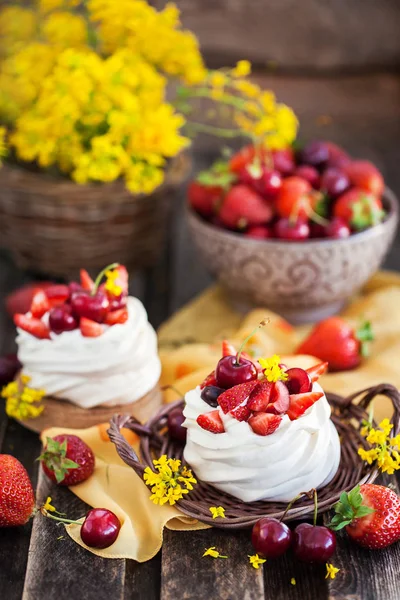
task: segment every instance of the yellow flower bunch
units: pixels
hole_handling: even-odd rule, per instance
[[[18,159],[72,178],[76,183],[105,182],[123,179],[131,193],[150,193],[163,182],[167,160],[175,156],[188,145],[190,131],[197,131],[195,123],[183,133],[186,124],[185,111],[179,108],[179,94],[175,103],[165,101],[168,78],[173,77],[184,83],[186,98],[206,96],[224,109],[231,109],[236,129],[210,128],[218,135],[246,135],[259,144],[275,149],[289,144],[296,136],[297,120],[289,108],[276,102],[273,95],[246,79],[252,69],[249,61],[239,61],[233,69],[206,71],[195,35],[181,27],[177,6],[169,3],[159,12],[145,0],[36,0],[36,11],[15,7],[7,7],[0,11],[0,39],[7,50],[0,66],[0,123],[8,128],[7,144]]]
[[[376,462],[379,469],[384,473],[393,474],[395,471],[400,469],[400,435],[393,437],[389,436],[394,425],[386,418],[379,423],[379,429],[373,428],[370,423],[365,423],[361,430],[361,435],[366,438],[366,441],[373,446],[369,451],[362,448],[358,448],[358,453],[361,458],[369,464]]]
[[[4,127],[0,127],[0,166],[2,163],[2,159],[7,155],[6,136],[6,130]]]
[[[264,373],[264,375],[269,382],[285,381],[288,379],[288,375],[285,372],[280,366],[281,359],[279,355],[274,355],[268,359],[263,358],[257,359],[262,368]]]
[[[197,480],[193,476],[192,471],[186,467],[181,465],[181,461],[177,459],[172,459],[164,455],[158,460],[153,460],[155,471],[146,466],[143,477],[145,482],[151,489],[151,493],[150,499],[156,504],[162,505],[167,503],[173,505],[192,489]]]
[[[31,388],[27,386],[30,381],[30,377],[23,375],[21,377],[21,382],[14,381],[5,386],[1,392],[1,396],[6,399],[6,412],[9,417],[20,419],[29,419],[38,417],[43,411],[44,407],[41,403],[41,401],[45,395],[45,391]]]

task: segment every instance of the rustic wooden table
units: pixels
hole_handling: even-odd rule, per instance
[[[105,560],[92,555],[77,545],[66,535],[50,521],[38,516],[22,529],[0,529],[0,600],[97,600],[208,599],[248,600],[300,598],[304,599],[347,598],[367,600],[398,600],[400,585],[400,544],[380,552],[369,552],[351,545],[343,534],[339,535],[338,549],[332,562],[341,569],[335,580],[325,580],[325,566],[299,564],[289,555],[276,561],[269,560],[260,571],[250,568],[247,555],[252,553],[249,531],[231,532],[213,530],[187,533],[166,531],[162,551],[152,560],[143,564],[122,560]],[[363,78],[349,77],[313,81],[307,78],[288,80],[280,77],[274,84],[281,96],[295,107],[303,122],[308,137],[335,137],[357,155],[366,156],[376,161],[383,169],[389,185],[399,192],[398,150],[399,112],[392,94],[399,89],[399,80],[391,76],[372,76]],[[130,290],[145,302],[151,323],[156,326],[211,282],[206,270],[196,259],[179,205],[172,221],[168,244],[159,265],[153,269],[135,276]],[[38,504],[50,493],[57,508],[73,519],[82,516],[87,508],[69,490],[51,487],[39,473],[36,459],[40,452],[40,444],[37,436],[6,417],[0,404],[0,452],[13,454],[25,465],[37,489]],[[14,350],[14,326],[3,309],[2,301],[7,293],[34,277],[16,270],[7,254],[3,251],[0,255],[0,354]],[[309,110],[308,98],[314,85],[315,94],[324,98],[320,105],[328,105],[334,124],[323,131],[319,131],[318,110]],[[202,558],[204,548],[215,546],[229,556],[229,561]],[[199,168],[209,161],[207,140],[202,142],[195,158],[195,169]],[[385,265],[400,270],[400,243],[398,238]],[[355,104],[349,112],[347,98],[350,93]],[[365,95],[370,104],[363,111]],[[292,576],[296,579],[296,587],[290,584]],[[392,482],[398,491],[398,484],[393,477]]]

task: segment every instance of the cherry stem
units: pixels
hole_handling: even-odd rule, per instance
[[[240,364],[240,357],[243,350],[248,341],[253,337],[258,330],[259,329],[263,327],[270,322],[270,318],[267,318],[259,323],[259,324],[245,339],[242,343],[236,356],[236,364]]]
[[[311,491],[313,492],[314,504],[314,510],[313,525],[316,526],[318,513],[318,504],[317,491],[318,490],[314,489]]]
[[[100,284],[102,279],[107,271],[117,268],[119,265],[119,263],[112,263],[104,268],[97,276],[92,290],[90,295],[94,296]]]
[[[302,492],[292,500],[291,501],[287,506],[280,520],[280,522],[283,522],[289,510],[290,510],[294,503],[298,501],[302,496],[306,494],[305,492]]]
[[[59,517],[57,517],[53,515],[46,510],[42,511],[41,510],[41,514],[46,517],[50,518],[59,522],[61,522],[69,524],[73,524],[82,525],[82,523],[78,521],[74,520],[66,519]]]

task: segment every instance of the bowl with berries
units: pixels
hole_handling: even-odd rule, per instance
[[[392,191],[386,187],[381,173],[370,161],[353,158],[337,144],[325,141],[313,141],[298,149],[289,148],[272,151],[247,145],[228,160],[218,160],[208,170],[201,173],[189,184],[187,213],[189,226],[196,247],[207,267],[227,291],[230,299],[239,309],[246,310],[253,306],[266,306],[295,323],[319,320],[338,312],[377,270],[384,260],[395,235],[398,219],[398,202]]]

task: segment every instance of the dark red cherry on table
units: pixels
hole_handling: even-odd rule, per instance
[[[219,360],[216,369],[216,378],[217,386],[222,388],[227,389],[240,384],[257,379],[257,370],[253,362],[240,356],[238,361],[236,356],[225,356]]]
[[[316,140],[309,143],[300,151],[299,155],[300,163],[313,166],[317,168],[322,168],[328,161],[330,156],[329,149],[328,145],[324,141],[320,141]]]
[[[13,381],[18,372],[22,367],[22,365],[18,359],[17,354],[7,354],[7,355],[0,357],[0,388],[4,386]]]
[[[82,540],[87,546],[100,549],[108,548],[110,546],[116,541],[121,528],[121,524],[117,516],[110,510],[102,508],[92,508],[87,514],[81,528],[80,535]]]
[[[185,442],[187,435],[187,429],[181,426],[185,420],[185,416],[183,414],[183,409],[180,407],[176,407],[169,412],[168,417],[168,431],[170,436],[175,439],[181,442]]]
[[[293,539],[292,546],[295,556],[300,560],[307,562],[324,562],[328,561],[335,551],[336,547],[336,537],[334,532],[326,527],[322,526],[315,526],[308,523],[300,523],[295,529],[293,533]]]
[[[290,219],[286,218],[282,218],[277,221],[274,230],[277,238],[293,241],[301,241],[309,238],[310,234],[310,228],[307,221],[299,219],[292,223]]]
[[[291,368],[286,371],[288,378],[285,382],[290,394],[297,394],[310,392],[312,388],[312,382],[310,377],[308,373],[304,370],[300,368]]]
[[[257,553],[263,554],[267,558],[275,558],[280,556],[288,550],[291,544],[292,538],[292,533],[288,526],[276,519],[271,517],[263,517],[254,526],[252,532],[252,544]]]
[[[349,237],[351,235],[351,231],[348,225],[344,220],[339,217],[334,217],[325,228],[325,236],[329,238],[336,239],[341,239]]]
[[[49,315],[49,326],[52,331],[57,334],[60,334],[67,331],[71,331],[78,328],[78,321],[72,313],[72,307],[66,304],[58,307],[51,308]]]
[[[216,386],[210,385],[203,388],[201,392],[201,396],[202,400],[212,407],[216,408],[218,405],[218,397],[226,390]]]
[[[99,290],[93,295],[86,291],[76,292],[71,295],[71,304],[73,313],[80,317],[84,317],[93,321],[100,323],[102,323],[109,309],[109,301],[107,296],[103,291]]]
[[[320,175],[317,169],[310,165],[301,165],[296,168],[294,175],[302,178],[309,182],[311,186],[315,189],[319,189],[320,181]]]
[[[330,196],[335,198],[342,194],[349,188],[351,184],[350,179],[346,173],[342,170],[338,168],[332,167],[328,167],[324,172],[321,177],[320,187],[322,192],[324,192]]]

